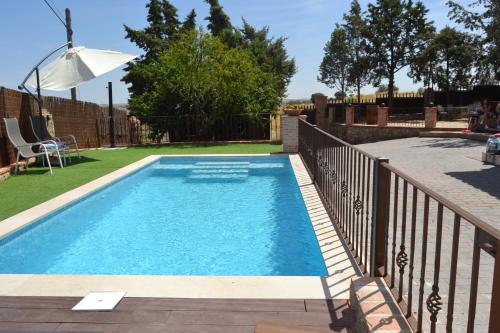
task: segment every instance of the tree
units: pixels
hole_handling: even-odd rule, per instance
[[[150,89],[140,94],[133,94],[129,102],[134,114],[142,117],[161,116],[170,116],[151,123],[154,138],[161,138],[167,131],[171,139],[175,141],[175,135],[180,129],[177,123],[182,116],[195,114],[204,120],[201,135],[208,133],[217,120],[231,114],[245,114],[250,118],[261,113],[275,113],[282,97],[275,87],[273,74],[262,70],[257,66],[253,57],[248,51],[228,47],[219,38],[214,37],[202,30],[193,29],[180,34],[175,42],[152,63],[138,65],[145,77],[151,82]]]
[[[206,19],[209,21],[208,26],[209,31],[211,32],[213,36],[219,36],[225,31],[234,29],[233,28],[229,18],[225,13],[222,6],[220,6],[218,0],[205,0],[210,6],[210,15]]]
[[[422,81],[429,86],[437,84],[439,88],[447,92],[451,89],[468,88],[473,82],[473,74],[471,66],[477,56],[474,39],[470,34],[458,31],[449,27],[444,27],[438,34],[434,36],[429,44],[412,65],[410,75],[417,81]]]
[[[384,84],[379,84],[376,91],[376,94],[381,94],[388,93],[388,86]],[[395,84],[393,87],[393,90],[396,94],[399,90],[399,89]]]
[[[334,95],[335,99],[344,101],[346,97],[346,93],[341,91],[338,91],[334,93]]]
[[[349,85],[355,87],[357,92],[357,101],[360,102],[361,98],[361,88],[370,82],[371,78],[370,62],[366,52],[366,40],[364,37],[366,30],[366,22],[362,14],[361,6],[357,0],[351,2],[351,8],[349,13],[344,15],[344,19],[345,23],[341,25],[346,31],[350,45],[350,52],[349,56],[351,64],[348,79]]]
[[[418,1],[414,3],[412,0],[377,0],[376,4],[369,4],[367,20],[368,25],[365,31],[365,35],[367,39],[367,51],[374,69],[374,82],[377,86],[382,79],[388,79],[388,106],[392,109],[395,79],[395,74],[413,62],[416,54],[419,54],[425,47],[434,29],[432,23],[427,20],[426,16],[428,11],[422,3]]]
[[[322,82],[332,89],[336,89],[342,93],[342,101],[344,101],[348,88],[349,77],[351,65],[349,40],[347,38],[347,31],[338,24],[332,33],[330,39],[326,44],[324,48],[324,57],[320,65],[319,72],[318,81]]]
[[[192,9],[190,13],[187,15],[185,20],[180,28],[180,31],[183,32],[197,28],[196,27],[196,17],[197,15],[194,9]]]
[[[263,71],[274,73],[276,86],[277,90],[284,96],[291,79],[296,72],[295,60],[289,58],[285,45],[286,38],[282,37],[276,39],[268,37],[269,29],[267,26],[259,30],[251,26],[247,21],[243,19],[243,27],[239,30],[240,42],[240,47],[250,52],[254,57],[258,65]]]
[[[285,47],[286,38],[280,37],[275,39],[268,36],[269,28],[266,26],[259,30],[250,25],[244,18],[243,25],[240,29],[234,27],[229,18],[217,0],[205,0],[210,6],[210,14],[206,19],[209,21],[208,28],[212,35],[220,38],[225,44],[231,48],[240,48],[248,50],[254,55],[258,66],[265,71],[271,71],[275,76],[275,80],[277,88],[285,96],[286,89],[297,69],[294,58],[290,58]]]
[[[219,37],[224,43],[231,47],[237,47],[241,42],[239,33],[233,26],[228,15],[225,12],[222,6],[220,5],[218,0],[205,0],[210,6],[209,12],[209,16],[205,18],[208,22],[207,26],[209,31],[215,36]]]
[[[494,81],[495,71],[499,71],[500,67],[500,2],[497,0],[475,0],[465,7],[453,0],[449,0],[448,3],[450,10],[449,16],[458,23],[463,25],[467,29],[476,33],[476,46],[481,50],[475,62],[477,79],[482,83],[489,83]]]
[[[134,63],[129,63],[125,70],[127,73],[122,80],[130,85],[129,90],[130,94],[141,93],[149,89],[148,82],[142,75],[143,71],[140,69],[136,69],[137,65],[150,63],[157,59],[158,55],[168,49],[169,44],[175,39],[179,29],[179,22],[176,8],[166,0],[151,0],[146,6],[148,10],[147,20],[148,26],[141,30],[135,30],[126,25],[124,27],[127,34],[125,38],[129,40],[145,51],[144,55],[140,56],[138,60]]]

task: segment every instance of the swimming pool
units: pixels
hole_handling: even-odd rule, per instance
[[[0,241],[0,273],[19,274],[181,275],[226,276],[326,276],[325,265],[289,160],[287,156],[258,157],[165,157],[39,221],[14,233]]]

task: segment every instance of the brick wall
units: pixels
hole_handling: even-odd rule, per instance
[[[53,97],[44,97],[44,107],[51,116],[54,123],[55,135],[60,136],[71,134],[75,135],[80,148],[93,148],[109,144],[109,132],[108,109],[93,103],[78,101],[74,102],[68,99]],[[28,94],[0,86],[0,166],[8,165],[15,161],[15,152],[7,138],[2,117],[14,117],[19,120],[22,134],[28,143],[36,141],[31,129],[29,117],[38,114],[38,105]],[[115,139],[118,144],[128,144],[128,124],[126,111],[122,109],[115,109]]]
[[[281,138],[283,146],[283,153],[297,153],[299,146],[299,135],[298,131],[299,123],[299,118],[306,119],[305,115],[298,116],[294,116],[282,115],[281,118]]]

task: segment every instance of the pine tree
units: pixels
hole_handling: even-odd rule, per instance
[[[370,82],[371,76],[370,64],[366,49],[367,43],[364,34],[366,30],[366,22],[362,14],[361,6],[357,0],[353,0],[351,4],[351,8],[349,13],[344,15],[344,23],[342,25],[347,34],[350,45],[350,53],[349,55],[351,63],[348,80],[350,85],[356,88],[358,104],[360,103],[361,95],[361,88]]]
[[[196,17],[197,15],[194,9],[192,9],[190,13],[189,13],[184,21],[181,26],[180,31],[183,32],[197,28],[196,27]]]
[[[223,7],[219,4],[218,0],[205,0],[210,6],[210,15],[206,18],[209,22],[207,27],[213,36],[219,36],[225,32],[233,30],[232,24],[231,24],[229,16],[227,16],[223,9]]]
[[[286,38],[282,37],[275,39],[269,37],[269,28],[267,27],[257,30],[243,19],[243,27],[238,31],[241,37],[241,47],[249,51],[254,57],[257,64],[265,71],[273,73],[277,88],[283,96],[286,93],[286,89],[291,80],[291,78],[296,72],[295,59],[290,59],[286,50],[285,45]]]
[[[477,80],[482,83],[490,83],[494,80],[495,72],[500,73],[500,0],[474,0],[468,6],[464,6],[453,0],[447,2],[450,8],[449,16],[458,23],[463,25],[465,29],[477,34],[475,36],[477,41],[476,46],[481,50],[475,62]]]
[[[336,27],[332,33],[330,39],[326,44],[324,48],[324,57],[320,65],[318,81],[326,84],[329,88],[336,89],[341,93],[340,95],[343,102],[349,88],[348,81],[352,63],[350,57],[350,45],[347,32],[344,28],[337,24]]]
[[[129,91],[131,94],[144,92],[149,88],[148,81],[144,76],[143,66],[148,64],[155,60],[161,53],[168,49],[168,45],[175,39],[178,33],[180,24],[177,14],[177,9],[167,0],[152,0],[145,6],[148,10],[147,20],[148,24],[146,28],[139,30],[135,30],[125,24],[126,38],[145,51],[145,54],[140,57],[135,63],[129,63],[125,70],[127,73],[122,80],[130,85]]]
[[[449,27],[445,27],[436,35],[432,39],[428,45],[411,66],[410,76],[416,81],[422,81],[429,86],[437,84],[440,89],[445,91],[449,102],[449,94],[450,90],[464,88],[470,88],[474,81],[473,71],[471,65],[478,56],[474,39],[470,34]]]
[[[426,46],[428,41],[434,30],[432,22],[428,21],[426,16],[428,11],[420,1],[414,2],[411,0],[377,0],[375,4],[369,4],[368,8],[366,36],[367,42],[367,50],[371,64],[374,68],[374,82],[377,86],[384,79],[388,79],[388,107],[392,108],[394,94],[395,74],[412,63],[416,55],[422,51]]]

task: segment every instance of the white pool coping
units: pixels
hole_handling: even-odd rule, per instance
[[[348,299],[350,282],[352,277],[359,275],[355,268],[353,259],[333,224],[300,157],[296,155],[288,155],[320,246],[328,273],[328,277],[292,276],[174,276],[138,275],[58,275],[36,274],[0,274],[0,296],[73,296],[82,297],[90,292],[103,291],[123,290],[127,292],[127,297],[205,298],[287,299]],[[90,194],[164,157],[267,156],[271,154],[212,154],[208,155],[152,155],[90,182],[4,220],[0,222],[0,239]]]

